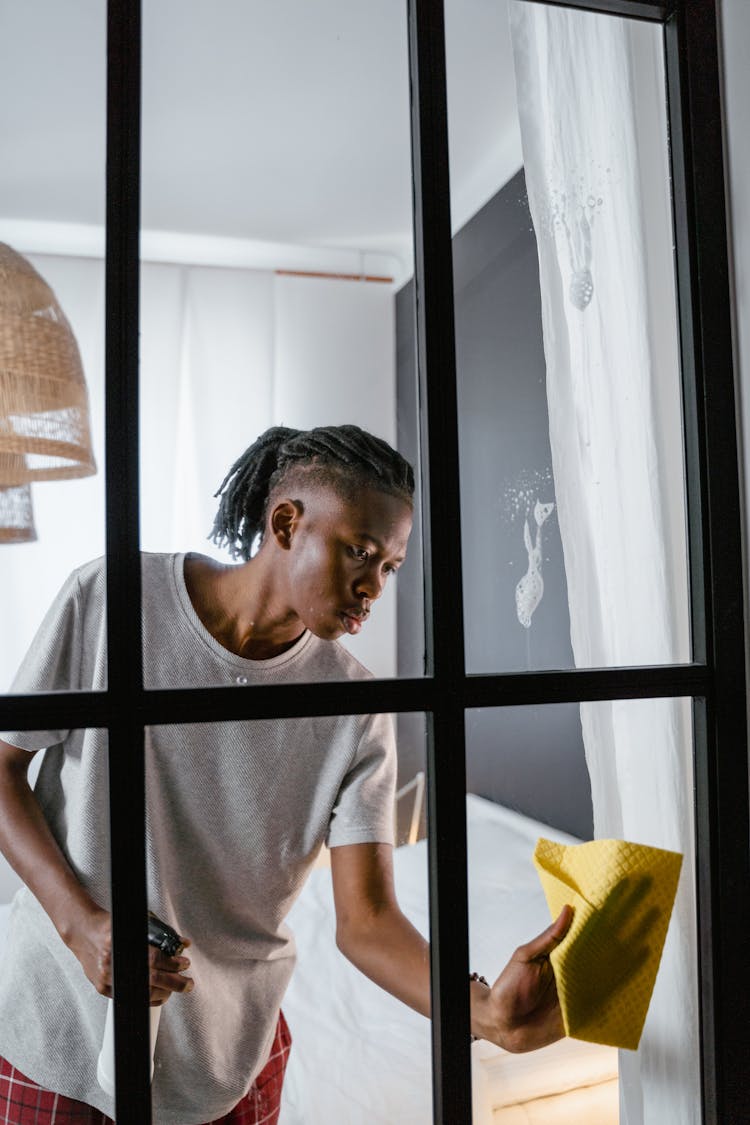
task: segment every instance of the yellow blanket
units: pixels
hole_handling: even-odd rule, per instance
[[[574,918],[566,937],[551,954],[566,1035],[586,1041],[633,1049],[638,1047],[656,977],[677,888],[682,858],[678,853],[619,840],[599,840],[579,845],[563,845],[541,838],[533,856],[553,919],[567,903],[574,908]]]

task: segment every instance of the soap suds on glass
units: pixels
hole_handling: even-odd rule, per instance
[[[554,500],[545,499],[555,495],[551,467],[543,470],[524,470],[513,479],[505,484],[501,493],[501,511],[504,521],[514,526],[523,520],[522,536],[527,560],[527,571],[515,586],[515,602],[518,621],[526,630],[530,629],[533,615],[541,602],[544,590],[543,573],[543,527],[555,508]],[[531,527],[535,527],[533,540]]]
[[[543,504],[537,500],[534,509],[534,519],[536,526],[535,538],[532,543],[528,517],[524,522],[523,535],[528,561],[527,573],[519,580],[515,590],[516,611],[519,622],[526,629],[530,629],[532,616],[542,599],[544,588],[542,572],[542,527],[556,506],[551,502]]]
[[[611,169],[592,164],[586,176],[568,177],[563,187],[551,188],[542,210],[541,233],[557,242],[563,236],[563,249],[559,256],[566,254],[569,268],[568,295],[571,304],[583,313],[594,297],[593,242],[594,223],[604,205],[605,183],[611,182]]]

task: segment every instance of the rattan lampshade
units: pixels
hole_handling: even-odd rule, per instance
[[[69,324],[51,288],[27,260],[8,246],[0,242],[0,487],[21,485],[36,480],[49,480],[88,476],[96,471],[91,445],[87,392],[78,346]]]
[[[0,544],[28,542],[36,540],[37,535],[34,523],[31,496],[31,485],[24,484],[14,487],[0,488]]]

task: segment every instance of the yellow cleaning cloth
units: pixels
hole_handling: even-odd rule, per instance
[[[568,933],[551,955],[566,1035],[586,1041],[633,1049],[638,1047],[658,969],[677,887],[682,859],[680,854],[630,842],[609,839],[568,846],[540,838],[533,854],[553,920],[567,903],[574,908],[574,918]]]

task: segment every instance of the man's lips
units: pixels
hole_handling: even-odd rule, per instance
[[[369,612],[343,611],[339,615],[344,625],[346,632],[353,636],[358,633],[369,616]]]

